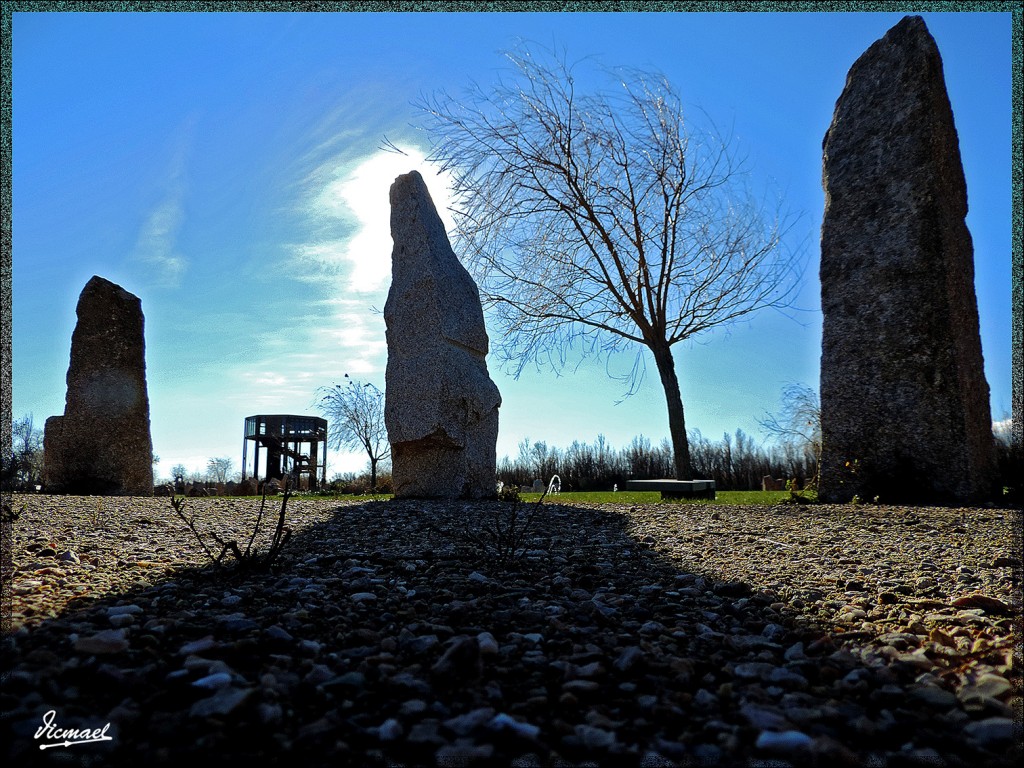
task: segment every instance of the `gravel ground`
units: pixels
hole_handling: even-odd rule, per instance
[[[511,765],[522,766],[1012,766],[1021,757],[1020,574],[1019,513],[1007,510],[864,506],[571,505],[551,496],[540,506],[491,503],[288,501],[286,516],[292,534],[271,570],[240,567],[230,553],[216,569],[167,499],[14,496],[13,582],[5,585],[1,749],[19,765],[183,765],[201,758],[224,765],[387,766]],[[197,529],[246,545],[259,504],[250,499],[187,499]],[[267,514],[275,524],[280,501]]]

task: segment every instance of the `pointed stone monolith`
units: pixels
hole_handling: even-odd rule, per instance
[[[820,268],[823,321],[821,372],[822,457],[819,496],[824,501],[847,501],[857,496],[866,501],[966,502],[987,499],[993,491],[995,470],[988,384],[984,374],[974,282],[973,245],[966,223],[967,195],[957,136],[937,45],[920,17],[908,16],[891,29],[853,64],[824,140],[823,181],[825,199]]]
[[[384,310],[388,351],[385,397],[385,421],[392,449],[392,475],[395,497],[487,499],[496,495],[496,447],[500,393],[488,374],[485,359],[489,345],[477,285],[455,255],[422,177],[415,171],[398,177],[391,188],[392,282]]]
[[[102,495],[153,496],[153,458],[145,367],[144,321],[140,299],[117,285],[95,275],[82,290],[77,307],[77,324],[73,332],[64,415],[47,418],[44,436],[44,480],[47,492]]]

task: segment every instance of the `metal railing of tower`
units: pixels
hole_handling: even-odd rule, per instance
[[[249,477],[249,444],[253,445],[254,451],[251,476],[256,480],[258,486],[263,482],[273,479],[280,481],[288,474],[295,480],[295,487],[313,491],[326,485],[327,421],[320,417],[286,414],[261,414],[245,417],[242,464],[242,479]],[[264,452],[264,468],[261,478],[260,463],[261,447]]]

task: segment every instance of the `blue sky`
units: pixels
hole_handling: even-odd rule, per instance
[[[240,466],[244,417],[259,413],[314,413],[315,390],[350,376],[383,386],[386,353],[382,310],[390,278],[389,185],[400,174],[419,167],[440,207],[445,199],[444,181],[421,162],[428,146],[413,104],[422,94],[493,82],[503,65],[500,53],[521,38],[566,49],[568,56],[662,71],[679,90],[685,103],[732,131],[753,165],[752,187],[775,186],[800,218],[789,243],[806,250],[807,270],[796,313],[757,313],[750,321],[675,347],[688,427],[715,439],[738,428],[760,438],[757,418],[778,407],[781,389],[792,381],[817,387],[821,328],[817,274],[822,209],[821,142],[851,64],[904,13],[332,13],[14,13],[13,18],[13,415],[32,413],[38,426],[62,410],[77,296],[92,275],[99,274],[141,297],[146,320],[147,368],[153,442],[164,475],[178,462],[198,471],[210,457],[229,456]],[[1011,17],[1010,13],[922,13],[942,55],[967,179],[983,349],[994,420],[1006,418],[1011,408]],[[666,408],[652,360],[638,393],[620,403],[624,385],[606,375],[632,365],[632,354],[606,362],[586,361],[558,376],[528,368],[518,380],[491,365],[491,374],[502,393],[498,455],[514,456],[523,437],[561,447],[602,434],[618,448],[640,433],[657,442],[668,435]],[[365,456],[331,453],[328,473],[363,469]],[[384,136],[406,150],[406,157],[379,151]]]

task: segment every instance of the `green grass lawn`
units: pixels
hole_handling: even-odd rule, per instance
[[[699,499],[662,500],[660,492],[622,491],[620,492],[563,492],[557,495],[550,495],[545,498],[545,503],[606,503],[629,504],[653,504],[657,503],[676,504],[711,504],[734,505],[754,504],[773,505],[788,499],[790,495],[788,491],[717,491],[715,500]],[[525,493],[520,496],[525,501],[535,501],[542,496],[537,493]]]
[[[345,494],[341,493],[335,494],[316,494],[296,493],[291,498],[307,500],[335,500],[348,502],[353,501],[364,502],[389,500],[393,498],[392,494]],[[261,497],[253,497],[258,499]]]
[[[543,503],[603,503],[626,504],[708,504],[731,505],[774,505],[789,499],[789,491],[717,491],[715,501],[703,499],[662,500],[660,492],[623,491],[621,492],[563,492],[557,495],[547,495]],[[350,501],[376,501],[392,499],[391,495],[387,494],[352,496],[342,494],[335,497],[339,500]],[[534,502],[541,498],[540,493],[523,493],[520,498],[525,502]],[[300,495],[296,498],[326,499],[335,498],[330,496]],[[816,501],[814,493],[805,493],[809,501]]]

